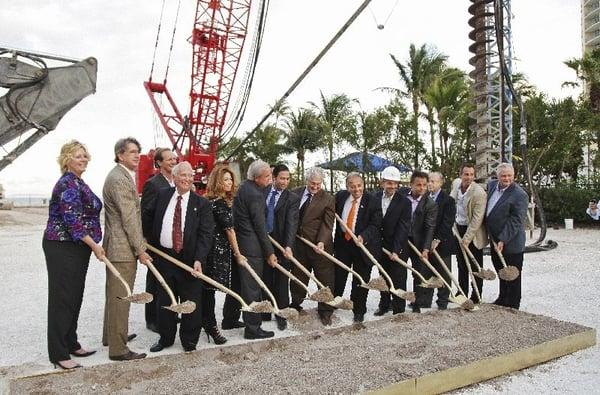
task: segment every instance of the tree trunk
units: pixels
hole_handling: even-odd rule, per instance
[[[437,161],[435,149],[435,132],[434,123],[435,125],[434,115],[432,109],[429,108],[429,106],[426,106],[427,110],[427,119],[429,124],[430,130],[431,155],[432,161],[432,168],[437,171]]]
[[[330,193],[333,193],[334,180],[333,175],[332,160],[333,162],[333,135],[330,135],[331,139],[329,145],[329,150],[330,176]]]
[[[419,168],[419,156],[418,158],[419,150],[419,133],[418,126],[419,106],[418,99],[414,94],[412,98],[413,110],[413,124],[414,142],[413,140],[414,148],[414,168],[417,169]]]

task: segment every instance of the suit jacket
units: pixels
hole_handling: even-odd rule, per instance
[[[488,243],[487,231],[484,222],[486,213],[487,195],[484,189],[478,184],[473,182],[467,191],[464,197],[465,212],[468,224],[467,229],[463,237],[463,241],[472,242],[477,249],[483,249]],[[460,178],[458,183],[453,183],[453,188],[450,194],[458,204],[458,190],[460,187]]]
[[[141,220],[140,203],[134,181],[124,167],[118,164],[107,175],[103,188],[103,197],[105,212],[105,228],[103,246],[109,260],[117,262],[128,262],[135,261],[140,254],[144,252]]]
[[[523,252],[525,245],[525,221],[527,216],[528,196],[526,192],[517,184],[513,182],[504,192],[487,217],[486,222],[490,238],[494,241],[502,241],[504,244],[504,253],[511,254]],[[490,198],[497,187],[498,181],[496,180],[488,183],[488,205]]]
[[[214,219],[212,213],[212,206],[208,200],[191,191],[189,197],[187,207],[182,209],[182,215],[185,215],[185,225],[183,235],[183,262],[192,267],[196,260],[204,264],[211,249],[214,229]],[[160,237],[164,216],[169,203],[176,190],[175,186],[162,190],[158,193],[152,213],[152,229],[150,242],[155,247],[160,248]],[[174,265],[170,265],[175,270],[179,270]]]
[[[420,200],[412,217],[410,238],[411,237],[414,245],[421,251],[425,249],[430,250],[435,230],[437,215],[437,204],[430,198],[427,192]],[[397,193],[401,193],[403,196],[407,196],[410,192],[410,188],[405,187],[400,189]]]
[[[297,195],[292,193],[288,189],[281,191],[281,192],[274,211],[274,226],[271,235],[274,239],[284,247],[293,247],[299,219],[299,199]],[[271,190],[271,188],[265,188],[265,203]]]
[[[244,256],[258,258],[265,258],[274,253],[274,248],[268,238],[266,227],[266,204],[264,191],[254,181],[246,180],[241,184],[236,196],[235,196],[232,209],[234,222],[234,227],[240,251]]]
[[[382,219],[382,224],[380,232],[382,237],[382,245],[391,252],[394,252],[399,255],[405,250],[408,238],[411,228],[411,203],[404,195],[396,192],[393,197]],[[384,192],[380,191],[375,194],[375,200],[381,204],[381,200]]]
[[[372,195],[365,192],[362,197],[356,215],[356,220],[354,232],[357,236],[361,235],[364,245],[376,259],[381,256],[381,236],[380,231],[382,223],[382,216],[381,203]],[[342,217],[344,205],[350,194],[347,190],[340,190],[335,196],[336,211],[339,216]],[[337,224],[334,241],[334,249],[339,249],[348,248],[345,241],[343,227]],[[363,254],[363,259],[368,265],[372,264],[370,260]]]
[[[160,172],[146,181],[143,187],[141,199],[142,227],[144,237],[148,240],[150,239],[152,230],[152,216],[150,214],[154,209],[155,201],[160,190],[170,188],[171,186],[165,177]]]
[[[309,240],[314,243],[323,242],[325,250],[331,254],[333,251],[333,227],[335,220],[335,202],[334,197],[324,190],[321,190],[313,196],[310,204],[306,209],[302,220],[298,225],[297,234]],[[307,187],[298,187],[291,191],[298,199],[299,205]]]
[[[436,225],[434,233],[434,239],[440,240],[437,250],[441,256],[447,256],[453,254],[455,250],[454,246],[456,245],[454,236],[452,230],[456,215],[456,205],[455,200],[444,191],[440,190],[435,202],[438,208],[437,212]]]

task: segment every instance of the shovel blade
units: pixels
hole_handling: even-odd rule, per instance
[[[166,309],[174,312],[180,314],[189,314],[196,310],[196,304],[193,302],[188,300],[182,303],[168,306],[164,306],[162,307]]]
[[[132,294],[128,296],[124,297],[117,297],[120,299],[131,303],[144,304],[151,302],[152,302],[153,298],[152,294],[145,292],[141,292],[143,293]]]
[[[474,310],[475,306],[474,302],[471,300],[462,295],[459,295],[449,298],[451,302],[452,302],[462,307],[463,309],[471,311]]]
[[[503,268],[498,271],[498,276],[503,280],[508,281],[512,281],[516,279],[519,275],[520,273],[518,269],[514,266],[508,266]]]
[[[258,313],[273,313],[276,311],[270,301],[262,301],[260,302],[252,302],[249,306],[251,312]]]
[[[275,311],[275,314],[287,320],[294,320],[298,319],[299,315],[298,311],[292,308],[285,308],[277,311]]]
[[[336,296],[333,301],[327,302],[327,304],[338,309],[348,310],[352,310],[353,308],[353,302],[350,300],[343,298],[339,296]]]
[[[383,277],[377,277],[377,278],[370,280],[366,285],[367,288],[375,290],[384,292],[389,291],[389,287],[388,287],[387,283]]]
[[[334,300],[334,297],[329,287],[325,287],[320,289],[314,293],[309,296],[310,299],[314,301],[321,302],[329,302]]]

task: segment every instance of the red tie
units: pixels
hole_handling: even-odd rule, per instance
[[[178,253],[182,250],[183,244],[182,232],[181,227],[181,219],[182,213],[181,206],[182,196],[178,194],[173,220],[172,238],[173,244],[173,248],[176,253]]]

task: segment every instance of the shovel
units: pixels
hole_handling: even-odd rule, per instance
[[[434,255],[444,270],[451,280],[457,287],[457,288],[461,295],[460,299],[464,304],[464,300],[469,300],[456,279],[452,274],[452,273],[446,265],[442,258],[441,257],[434,248],[432,251]],[[467,310],[476,310],[479,308],[473,305],[474,306],[470,309]],[[456,297],[452,296],[455,300],[456,300]],[[452,294],[452,291],[449,292]]]
[[[453,226],[452,230],[454,235],[457,239],[464,256],[466,254],[473,264],[474,264],[478,271],[472,274],[484,280],[492,281],[496,279],[496,274],[491,270],[482,268],[472,253],[469,249],[464,247],[462,243],[462,239],[459,234]],[[464,257],[466,265],[467,259],[468,258]]]
[[[498,275],[502,280],[507,281],[513,281],[518,277],[520,273],[518,268],[514,266],[508,265],[507,264],[502,253],[498,249],[497,243],[493,241],[492,242],[495,250],[498,255],[503,266],[503,268],[498,271]]]
[[[367,284],[362,277],[358,273],[330,254],[323,250],[322,249],[321,254],[327,258],[335,264],[352,274],[359,282],[361,287],[368,289],[380,291],[390,291],[386,284],[384,280],[382,285],[380,281],[375,282],[372,280]],[[305,238],[298,235],[295,237],[297,237],[309,246],[315,249],[317,248],[317,246]]]
[[[381,265],[373,256],[367,248],[361,243],[359,241],[355,234],[350,230],[339,215],[335,214],[336,218],[341,225],[345,232],[349,233],[356,245],[358,245],[365,254],[378,269],[379,272],[385,279],[383,282],[386,286],[385,281],[386,280],[389,285],[388,291],[393,294],[397,296],[410,302],[415,302],[416,297],[414,292],[408,292],[404,290],[394,288],[393,282],[389,275],[384,269]],[[377,281],[382,282],[381,276],[372,281]]]
[[[481,294],[475,278],[475,274],[472,271],[471,264],[470,266],[468,258],[469,259],[467,255],[466,250],[462,245],[462,238],[460,243],[459,241],[459,247],[461,250],[465,264],[466,267],[468,272],[468,276],[470,280],[472,286],[477,297],[480,302],[482,301]]]
[[[202,273],[196,271],[192,268],[177,259],[172,257],[160,250],[150,245],[146,244],[146,247],[153,252],[196,277],[201,279],[212,286],[229,295],[236,299],[242,305],[241,310],[243,311],[257,313],[269,313],[273,312],[273,308],[269,301],[259,302],[253,302],[249,305],[242,299],[240,295],[207,276]]]
[[[450,291],[449,300],[454,303],[460,305],[463,309],[468,310],[473,310],[475,306],[472,300],[468,299],[462,294],[459,296],[453,296],[452,288],[445,280],[435,268],[427,259],[423,258],[420,252],[409,239],[408,243],[415,253],[419,256],[421,260],[437,277],[441,279],[448,290]]]
[[[106,256],[103,256],[101,260],[115,277],[122,283],[126,291],[127,296],[118,298],[128,302],[133,303],[143,304],[151,302],[153,299],[153,295],[149,293],[145,292],[140,293],[136,294],[132,294],[131,290],[127,282],[123,278],[119,271],[116,268],[108,259]]]
[[[152,263],[148,262],[146,265],[151,271],[155,277],[169,296],[171,302],[171,306],[161,306],[164,308],[179,314],[188,314],[193,312],[196,308],[196,304],[189,300],[182,303],[178,304],[172,291],[160,273]]]
[[[440,288],[444,287],[444,283],[437,277],[432,276],[429,280],[425,279],[422,275],[409,264],[398,257],[394,257],[391,252],[384,248],[382,248],[383,251],[391,260],[396,262],[403,266],[409,270],[415,275],[420,278],[422,282],[418,286],[425,288]]]

